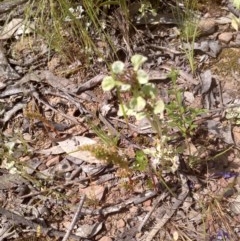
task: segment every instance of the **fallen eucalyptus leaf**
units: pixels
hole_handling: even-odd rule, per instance
[[[203,94],[208,92],[211,86],[212,82],[212,77],[211,70],[206,70],[202,75],[201,73],[202,87],[202,92],[201,90],[202,94]]]
[[[41,154],[48,155],[55,155],[64,153],[64,150],[59,146],[54,146],[48,149],[37,151],[36,152]]]
[[[81,237],[84,238],[90,238],[94,236],[101,230],[103,226],[103,222],[99,222],[101,223],[96,223],[93,225],[82,225],[78,228],[77,229],[75,233],[76,235]]]
[[[11,38],[16,31],[21,27],[24,21],[25,20],[21,19],[15,18],[16,19],[12,19],[9,23],[5,25],[0,35],[0,40],[5,40]]]
[[[238,195],[235,200],[231,203],[230,204],[230,208],[233,213],[237,215],[239,215],[240,213],[240,195]]]
[[[80,136],[76,136],[66,140],[59,142],[58,141],[59,146],[70,156],[77,158],[89,163],[101,163],[101,161],[92,155],[91,152],[87,151],[80,150],[80,148],[86,145],[96,145],[97,143],[96,141],[87,137]]]

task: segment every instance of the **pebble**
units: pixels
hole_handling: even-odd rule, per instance
[[[131,214],[137,214],[139,212],[139,208],[136,206],[132,206],[129,210]]]
[[[118,220],[117,225],[118,230],[119,229],[125,227],[125,221],[123,219],[119,219],[121,220]]]
[[[112,238],[111,238],[107,236],[103,236],[100,240],[99,238],[99,241],[112,241]]]
[[[59,156],[56,156],[50,159],[46,162],[46,166],[48,167],[58,164],[60,160]]]
[[[145,201],[143,204],[144,207],[148,207],[151,206],[152,202],[152,200],[148,199],[150,200]]]
[[[203,19],[199,22],[198,26],[200,33],[201,36],[209,35],[213,34],[216,30],[217,24],[216,26],[216,22],[212,19]]]
[[[225,33],[221,33],[218,37],[219,40],[224,43],[229,43],[232,39],[233,37],[233,33],[229,32],[223,32]]]
[[[67,229],[70,227],[71,223],[70,221],[65,221],[67,222],[63,222],[63,226]]]
[[[240,43],[240,34],[239,32],[236,36],[236,42],[239,43]]]

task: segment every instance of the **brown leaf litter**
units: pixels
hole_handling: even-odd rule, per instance
[[[165,172],[158,175],[152,171],[150,165],[142,171],[133,169],[136,151],[153,146],[155,133],[147,121],[138,122],[132,118],[127,122],[116,115],[118,103],[114,92],[106,94],[101,91],[100,84],[107,71],[107,67],[94,56],[92,70],[88,69],[79,61],[68,65],[58,54],[47,56],[49,49],[41,38],[30,35],[24,40],[15,40],[14,32],[7,36],[11,41],[2,40],[0,51],[0,78],[1,124],[2,132],[0,136],[2,145],[0,149],[2,157],[0,173],[0,238],[7,240],[97,240],[105,241],[152,240],[205,240],[218,241],[218,237],[237,241],[239,237],[239,128],[234,119],[230,120],[225,118],[226,109],[233,105],[238,106],[240,101],[238,97],[239,33],[233,32],[227,20],[229,11],[216,4],[214,11],[207,7],[201,8],[204,14],[199,25],[202,34],[197,38],[194,44],[196,67],[196,75],[192,74],[182,49],[192,47],[180,41],[175,18],[165,18],[170,15],[169,4],[162,1],[154,20],[149,13],[137,23],[136,5],[130,5],[132,23],[137,29],[124,29],[125,24],[121,26],[116,20],[112,26],[115,30],[111,37],[115,40],[118,49],[124,50],[124,62],[128,63],[132,53],[140,53],[149,58],[144,68],[149,72],[150,80],[155,83],[163,100],[168,104],[174,100],[169,91],[172,86],[169,76],[172,68],[178,69],[179,73],[177,84],[184,96],[183,105],[194,108],[203,108],[207,111],[196,119],[197,126],[196,133],[184,140],[178,130],[173,127],[168,135],[174,137],[169,144],[181,149],[179,170],[175,175]],[[118,155],[122,155],[125,159],[117,164],[110,160],[100,160],[80,148],[85,142],[90,145],[100,145],[102,151],[111,151],[111,144],[118,143]],[[117,56],[110,56],[111,51],[107,51],[108,58]],[[105,20],[113,21],[110,16]],[[101,138],[109,144],[101,142]],[[0,13],[3,6],[1,2]]]

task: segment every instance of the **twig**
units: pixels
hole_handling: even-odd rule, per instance
[[[143,227],[154,211],[157,207],[161,201],[162,201],[167,197],[168,193],[167,192],[163,192],[165,193],[162,193],[155,204],[152,208],[147,214],[142,222],[138,228],[138,231],[141,232]]]
[[[7,225],[2,227],[2,229],[0,233],[0,241],[6,240],[7,238],[12,236],[12,234],[13,236],[15,231],[12,224],[11,226],[9,222]]]
[[[16,112],[17,112],[25,107],[27,105],[24,103],[20,102],[18,103],[11,109],[4,114],[4,118],[2,119],[0,119],[0,121],[4,123],[4,124],[9,121],[12,117],[12,116],[16,114]]]
[[[130,198],[122,202],[115,205],[103,208],[96,210],[84,210],[83,213],[87,214],[96,215],[100,215],[104,216],[108,215],[112,213],[120,212],[125,209],[130,205],[133,204],[137,205],[146,201],[147,200],[152,198],[156,196],[157,195],[157,191],[153,190],[151,191],[147,191],[136,197]]]
[[[27,219],[26,218],[12,212],[7,210],[4,208],[0,207],[0,214],[5,216],[7,219],[11,220],[14,224],[27,226],[32,228],[36,230],[40,226],[43,233],[43,234],[51,236],[59,237],[63,237],[64,236],[64,232],[56,230],[56,229],[49,228],[37,223]],[[73,240],[79,241],[82,239],[79,236],[71,234],[69,237]],[[87,241],[89,239],[83,239]]]
[[[69,237],[79,217],[79,215],[83,206],[84,200],[85,202],[86,195],[85,196],[84,194],[80,200],[78,208],[74,216],[70,226],[69,227],[63,239],[61,240],[63,241],[67,241],[67,240]]]
[[[0,3],[0,14],[10,11],[14,8],[27,2],[29,0],[14,0],[10,1],[5,1]]]
[[[150,44],[145,47],[147,47],[154,48],[158,50],[170,52],[172,54],[178,55],[182,55],[183,53],[178,51],[174,49],[172,49],[168,47],[160,46],[154,44]]]
[[[181,174],[180,175],[182,183],[182,191],[179,196],[175,201],[171,208],[171,210],[166,212],[166,213],[160,220],[152,229],[144,240],[145,241],[151,241],[159,231],[170,219],[177,210],[182,203],[183,203],[187,196],[189,192],[189,189],[187,183],[187,178]]]
[[[176,69],[181,77],[188,81],[190,83],[195,84],[193,85],[197,85],[200,83],[194,79],[191,75],[184,71],[179,69]],[[168,70],[166,71],[170,71],[172,70],[171,68],[173,67],[165,65],[161,65],[160,68],[163,69]]]
[[[76,124],[80,124],[79,123],[74,117],[69,116],[65,114],[60,111],[59,111],[54,108],[49,104],[45,101],[40,98],[38,93],[31,85],[31,90],[30,94],[36,99],[43,104],[49,108],[54,112],[57,113],[70,120],[74,123]]]
[[[84,83],[80,86],[78,88],[76,92],[77,96],[78,95],[83,92],[87,90],[92,88],[101,83],[105,75],[103,74],[99,74],[96,76]]]

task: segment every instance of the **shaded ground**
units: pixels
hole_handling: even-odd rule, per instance
[[[125,240],[195,240],[200,241],[239,240],[240,232],[239,218],[240,213],[239,198],[239,161],[240,129],[238,125],[239,108],[232,109],[228,106],[239,106],[239,70],[240,56],[239,52],[240,34],[231,27],[232,17],[228,15],[233,11],[228,1],[199,3],[200,17],[199,29],[200,33],[194,44],[195,71],[193,75],[186,54],[192,43],[183,42],[179,34],[180,28],[171,12],[170,3],[162,2],[154,19],[147,10],[145,18],[138,20],[136,7],[130,6],[131,28],[127,31],[126,27],[120,19],[119,8],[110,9],[106,27],[116,46],[116,54],[111,51],[107,43],[93,35],[99,50],[111,63],[118,58],[129,65],[132,54],[139,53],[149,58],[143,68],[149,73],[150,81],[156,84],[159,94],[166,105],[175,101],[170,91],[173,87],[169,74],[173,68],[178,70],[177,88],[184,98],[182,103],[186,108],[203,108],[207,111],[195,117],[194,122],[197,126],[193,134],[184,139],[181,132],[176,127],[168,128],[169,144],[179,151],[180,164],[175,174],[165,171],[153,172],[150,164],[144,170],[134,169],[136,151],[154,146],[156,134],[146,121],[137,121],[131,117],[128,124],[125,119],[117,116],[118,103],[115,93],[103,93],[100,82],[108,73],[108,67],[98,56],[93,55],[87,68],[83,63],[83,59],[74,59],[69,65],[60,54],[50,50],[42,38],[31,33],[22,39],[15,39],[17,28],[10,34],[4,34],[4,27],[1,33],[0,66],[0,86],[2,142],[1,151],[0,188],[0,236],[1,240],[61,240],[72,229],[69,240]],[[93,143],[101,149],[115,152],[125,157],[127,161],[115,165],[98,160],[92,156],[75,150],[83,143]],[[116,138],[118,148],[110,146]],[[72,224],[75,214],[79,218]],[[103,143],[104,137],[109,145]],[[164,113],[167,120],[169,114]]]

